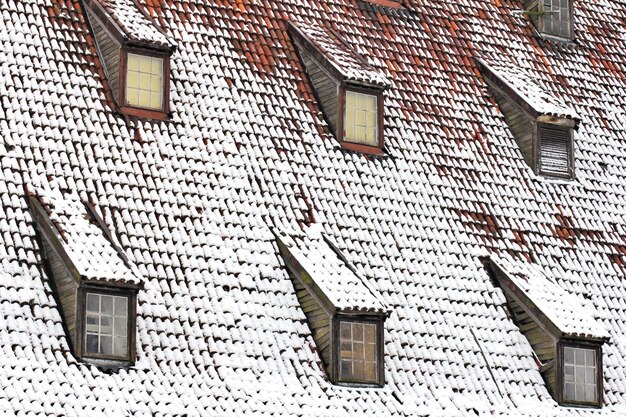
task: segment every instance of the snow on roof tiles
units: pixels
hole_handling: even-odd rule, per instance
[[[358,54],[336,31],[315,23],[308,24],[299,22],[298,23],[290,22],[289,24],[297,34],[319,52],[322,58],[324,59],[347,80],[371,85],[386,86],[390,83],[383,73],[368,62],[366,58]]]
[[[565,103],[560,99],[548,92],[537,83],[536,77],[533,77],[523,69],[510,64],[496,61],[490,61],[479,59],[479,64],[483,66],[484,70],[491,74],[510,88],[539,115],[544,115],[579,120],[580,117],[573,108]]]
[[[334,309],[340,312],[355,312],[388,313],[389,309],[382,302],[379,294],[369,286],[366,280],[355,273],[350,267],[333,248],[334,244],[325,240],[321,233],[311,227],[306,229],[307,233],[292,238],[287,235],[279,236],[282,242],[287,245],[290,253],[307,272],[317,286],[331,302]]]
[[[70,195],[61,193],[58,189],[43,186],[37,187],[31,186],[43,207],[47,212],[51,222],[55,228],[61,244],[81,277],[87,280],[104,282],[125,283],[140,286],[142,281],[141,275],[130,267],[106,236],[104,231],[90,215],[85,205]]]
[[[554,336],[601,340],[606,341],[611,338],[607,331],[595,321],[593,311],[583,304],[583,300],[564,290],[551,278],[545,275],[539,267],[523,261],[518,261],[500,256],[492,256],[491,260],[505,275],[500,277],[501,283],[520,293],[534,305],[547,319],[551,327],[555,327],[560,334]]]
[[[98,7],[104,11],[104,17],[112,21],[122,34],[131,42],[167,48],[174,48],[175,44],[172,39],[157,28],[154,21],[150,19],[146,13],[146,8],[133,0],[85,0],[92,7]]]
[[[0,265],[7,274],[0,277],[0,410],[8,414],[109,415],[200,415],[351,416],[355,415],[502,416],[614,416],[626,414],[626,212],[625,89],[626,38],[622,32],[624,9],[619,3],[576,2],[576,44],[561,44],[534,38],[530,21],[511,13],[520,3],[491,0],[406,2],[406,11],[351,0],[240,2],[208,1],[139,1],[179,45],[172,57],[171,121],[161,122],[128,119],[115,113],[107,99],[107,85],[80,2],[65,0],[0,1]],[[39,174],[101,208],[125,252],[141,273],[145,286],[137,295],[137,361],[132,368],[109,372],[78,362],[71,354],[49,278],[43,271],[33,220],[24,195],[24,184]],[[385,388],[356,389],[333,386],[325,379],[311,333],[270,231],[284,225],[294,228],[318,222],[391,311],[385,323]],[[600,411],[558,406],[549,396],[527,340],[507,315],[505,295],[491,281],[479,258],[504,251],[530,257],[568,293],[587,299],[612,339],[603,346],[604,404]],[[332,139],[286,28],[286,21],[331,21],[345,40],[387,74],[384,121],[387,157],[377,158],[342,151]],[[576,181],[562,183],[532,176],[472,57],[506,61],[535,74],[583,117],[576,135]]]

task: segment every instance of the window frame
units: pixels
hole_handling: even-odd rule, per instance
[[[169,52],[127,46],[120,49],[119,79],[118,86],[119,108],[121,112],[128,115],[151,119],[164,120],[169,119],[170,107],[170,56]],[[127,66],[129,54],[141,55],[156,58],[161,58],[163,61],[163,94],[162,103],[163,105],[161,109],[154,109],[128,105],[126,102]]]
[[[332,382],[339,385],[356,386],[383,387],[385,382],[384,371],[384,318],[379,316],[371,315],[357,315],[335,314],[332,321],[332,344],[333,348],[332,359],[332,367],[331,378]],[[345,380],[340,377],[340,326],[341,322],[361,323],[372,324],[376,324],[377,368],[377,381]]]
[[[573,142],[574,135],[573,131],[574,129],[568,126],[560,126],[555,124],[542,122],[537,122],[535,129],[535,138],[534,142],[536,148],[534,152],[535,160],[535,172],[536,174],[546,178],[561,179],[575,179],[574,140]],[[542,169],[541,153],[542,139],[541,137],[542,129],[546,127],[567,131],[568,135],[567,145],[568,163],[568,175],[557,175],[549,173],[544,173]]]
[[[586,407],[601,408],[603,401],[603,371],[602,348],[601,344],[577,340],[560,340],[557,345],[557,400],[560,405],[566,405]],[[585,401],[581,401],[565,400],[565,364],[564,351],[565,347],[584,349],[595,350],[596,354],[596,389],[597,401],[593,402]]]
[[[544,37],[557,40],[563,40],[570,41],[574,39],[574,0],[568,0],[569,12],[569,33],[567,37],[562,36],[546,32],[545,28],[544,7],[545,5],[544,0],[538,0],[537,3],[537,13],[538,11],[536,27],[538,31]]]
[[[338,110],[337,125],[337,138],[342,148],[358,152],[377,155],[383,154],[384,136],[384,98],[383,89],[364,86],[343,82],[339,86]],[[347,91],[375,96],[377,97],[377,145],[369,145],[345,140],[345,130],[344,126],[345,120],[346,96]]]
[[[137,292],[131,289],[125,288],[105,287],[97,285],[82,285],[78,291],[78,295],[77,328],[78,356],[84,359],[92,359],[119,362],[128,362],[132,363],[135,361],[136,349],[136,298]],[[87,352],[86,342],[87,336],[86,312],[87,293],[123,297],[127,297],[128,301],[127,312],[127,351],[124,356],[112,355],[107,355]]]

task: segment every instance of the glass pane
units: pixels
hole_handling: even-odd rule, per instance
[[[86,308],[88,312],[99,312],[99,296],[96,294],[92,294],[88,293],[87,296]]]
[[[359,342],[354,342],[353,345],[353,358],[356,360],[364,360],[364,347],[363,343]]]
[[[88,334],[86,338],[86,349],[87,353],[98,353],[98,335],[96,335]]]
[[[568,364],[573,364],[574,360],[574,351],[572,348],[566,347],[564,349],[564,353],[565,363]]]
[[[128,346],[127,345],[127,338],[125,337],[115,337],[114,351],[113,354],[117,356],[125,356],[127,353]]]
[[[585,386],[581,384],[576,384],[575,387],[575,393],[574,400],[579,401],[584,401],[585,395]]]
[[[585,373],[585,368],[583,367],[576,367],[575,370],[575,381],[577,384],[584,383]]]
[[[565,368],[565,381],[572,382],[574,381],[574,367],[572,366],[566,365]]]
[[[86,331],[90,333],[98,333],[99,329],[99,319],[98,315],[87,315],[86,320]]]
[[[151,77],[148,75],[144,75],[140,77],[139,82],[139,88],[145,90],[150,91],[151,87]]]
[[[341,340],[350,340],[351,338],[351,324],[348,322],[341,322],[340,325],[340,334]]]
[[[596,386],[594,385],[587,385],[585,389],[585,401],[595,402],[596,400]]]
[[[103,295],[99,298],[101,298],[101,311],[100,309],[101,314],[113,315],[113,296]]]
[[[363,325],[358,323],[352,323],[352,330],[353,334],[352,336],[353,340],[363,341]]]
[[[107,316],[101,316],[100,319],[100,334],[104,334],[109,335],[113,333],[112,320],[112,318]]]
[[[112,344],[113,338],[110,336],[101,336],[100,339],[100,352],[101,354],[110,355],[113,353]]]
[[[569,384],[565,384],[565,399],[568,400],[574,400],[575,396],[575,388],[574,384],[567,383]]]
[[[365,380],[364,363],[365,362],[360,361],[357,361],[353,362],[353,378],[356,380]]]
[[[127,83],[127,87],[133,88],[137,88],[139,85],[139,73],[133,71],[129,71],[128,74]]]
[[[139,67],[139,56],[134,54],[128,54],[128,60],[127,64],[128,70],[138,71]]]
[[[140,56],[139,71],[143,73],[151,73],[151,58],[146,56]]]
[[[116,316],[127,317],[127,311],[128,299],[124,297],[115,297],[115,314]]]
[[[578,365],[584,365],[585,363],[585,351],[582,349],[575,349],[575,364]]]
[[[369,343],[365,345],[365,359],[371,361],[375,361],[376,359],[376,345],[372,343]]]
[[[139,97],[137,105],[141,107],[149,107],[150,103],[150,93],[149,91],[139,90],[138,97]]]
[[[151,91],[156,92],[160,92],[161,88],[162,81],[160,75],[159,77],[155,76],[152,76],[151,79],[150,83],[150,87]]]
[[[341,343],[341,347],[340,352],[341,358],[348,359],[352,358],[352,346],[351,342],[347,341],[342,341]]]
[[[585,370],[585,383],[588,384],[595,384],[595,367],[586,367]]]
[[[352,370],[352,365],[351,361],[347,360],[341,360],[340,369],[340,378],[345,379],[352,379],[353,375]]]
[[[115,319],[114,334],[117,336],[122,336],[126,337],[127,333],[127,318],[125,317],[116,317]]]
[[[377,377],[377,374],[376,363],[372,362],[366,362],[365,367],[364,375],[364,379],[368,380],[369,381],[376,381]]]
[[[586,357],[585,361],[587,366],[594,366],[595,368],[595,351],[590,349],[585,351],[585,355]]]
[[[157,109],[162,107],[161,100],[161,95],[156,93],[152,93],[149,107]]]

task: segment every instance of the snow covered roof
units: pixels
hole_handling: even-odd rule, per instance
[[[139,287],[142,282],[141,276],[129,263],[106,236],[105,232],[89,212],[86,206],[70,194],[63,194],[56,188],[45,186],[28,186],[44,209],[64,250],[81,277],[87,281],[107,283],[124,283]]]
[[[542,324],[557,338],[565,337],[592,340],[608,341],[610,337],[609,333],[594,319],[594,312],[587,305],[583,305],[583,300],[561,288],[553,279],[545,275],[540,267],[525,262],[496,255],[491,257],[491,262],[496,268],[498,272],[496,275],[501,285],[518,299],[524,309],[528,309],[528,313],[532,316],[541,315]]]
[[[491,61],[484,59],[477,59],[477,62],[486,76],[501,82],[526,104],[531,108],[535,116],[542,115],[579,120],[580,118],[575,109],[539,85],[536,78],[532,76],[521,67],[517,67],[509,62],[503,62],[495,60]]]
[[[576,43],[562,44],[533,38],[530,20],[512,13],[520,4],[491,0],[404,2],[406,11],[353,0],[195,1],[137,1],[179,46],[171,58],[171,120],[158,122],[116,114],[81,1],[5,0],[0,1],[0,271],[0,413],[12,415],[139,415],[410,416],[617,416],[626,414],[626,116],[626,53],[621,4],[576,1]],[[137,357],[134,367],[108,372],[73,358],[49,276],[45,274],[25,187],[36,176],[99,208],[127,257],[138,268],[145,286],[137,294]],[[325,377],[319,356],[272,231],[279,227],[297,230],[318,223],[391,311],[385,322],[385,387],[376,390],[334,386]],[[505,252],[531,259],[565,291],[587,301],[612,339],[603,345],[604,404],[601,410],[560,407],[551,399],[528,342],[508,314],[504,292],[494,284],[479,258]],[[384,116],[386,156],[374,157],[342,150],[329,132],[285,22],[332,22],[345,41],[387,75]],[[576,180],[565,182],[539,178],[531,172],[472,57],[476,56],[521,67],[563,98],[583,118],[576,135]]]
[[[338,32],[330,28],[326,28],[318,22],[304,23],[287,22],[293,36],[305,43],[317,52],[317,58],[322,60],[327,63],[345,80],[371,85],[383,86],[387,86],[389,82],[383,72],[369,63],[366,58],[362,56],[355,50],[355,46],[349,45],[341,36]]]
[[[125,41],[137,45],[137,44],[170,49],[175,48],[176,45],[172,38],[159,29],[153,18],[148,15],[148,10],[154,10],[150,6],[139,3],[132,0],[85,0],[86,3],[103,22],[109,22],[108,29],[113,30],[122,36]]]
[[[389,313],[388,309],[381,300],[381,296],[372,289],[365,278],[358,275],[342,257],[333,243],[325,239],[316,227],[305,228],[305,233],[293,238],[288,235],[278,233],[278,239],[286,248],[290,255],[308,274],[312,281],[310,284],[316,286],[330,303],[329,310],[347,313],[353,312],[366,313]]]

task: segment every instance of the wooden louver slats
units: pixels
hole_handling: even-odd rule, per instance
[[[570,177],[570,160],[569,156],[570,150],[570,134],[569,130],[550,127],[551,126],[543,126],[539,128],[540,142],[540,148],[539,152],[540,158],[540,172],[545,175],[563,177]]]

